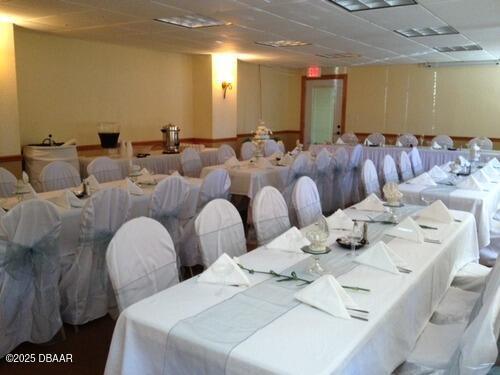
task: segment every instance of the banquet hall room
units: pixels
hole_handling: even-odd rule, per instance
[[[500,129],[500,0],[0,0],[0,375],[44,374],[169,375],[185,374],[500,375]]]

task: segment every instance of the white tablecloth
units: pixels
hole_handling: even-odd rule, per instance
[[[180,154],[164,154],[160,151],[152,151],[150,156],[142,158],[132,158],[133,164],[141,166],[141,168],[147,168],[151,173],[158,174],[168,174],[175,170],[178,171],[182,171],[180,159]],[[218,165],[217,148],[206,148],[199,152],[202,163],[203,166]],[[87,165],[98,156],[79,156],[80,169],[80,173],[83,178],[87,177]],[[119,156],[113,159],[118,161],[122,170],[122,177],[128,176],[129,160]]]
[[[500,201],[500,184],[488,184],[489,191],[481,191],[458,189],[441,185],[433,187],[404,183],[399,185],[399,189],[403,193],[405,202],[411,204],[420,205],[424,204],[422,197],[429,201],[440,199],[451,209],[459,210],[469,212],[473,214],[477,224],[478,240],[480,249],[490,244],[490,222],[497,211]],[[447,192],[448,188],[451,191]]]
[[[241,162],[241,166],[239,167],[227,169],[231,180],[231,194],[247,196],[252,200],[259,190],[265,186],[272,186],[276,188],[280,191],[284,190],[287,180],[289,171],[289,167],[285,166],[273,166],[266,169],[257,167],[247,162]],[[218,168],[224,168],[223,164],[214,166],[204,167],[201,173],[201,178],[203,178],[212,171]]]
[[[453,210],[453,215],[463,221],[450,224],[449,233],[442,244],[417,244],[399,239],[391,240],[390,245],[413,269],[413,273],[396,275],[364,266],[358,266],[337,278],[341,284],[370,288],[370,293],[348,292],[361,308],[371,311],[369,321],[339,319],[301,303],[263,327],[232,349],[228,355],[217,350],[217,345],[199,346],[199,332],[169,341],[168,347],[177,346],[176,356],[167,355],[166,350],[169,333],[176,324],[230,298],[244,288],[197,283],[197,277],[163,291],[128,308],[120,316],[116,325],[106,367],[106,374],[166,374],[165,368],[174,365],[180,370],[176,373],[212,373],[216,362],[225,364],[225,374],[387,374],[405,360],[433,311],[449,286],[454,275],[461,266],[478,258],[478,249],[474,217],[470,214]],[[279,272],[305,259],[305,255],[259,248],[240,257],[240,263],[250,268],[267,271],[271,269]],[[268,278],[266,274],[249,275],[252,286]],[[346,232],[335,232],[329,237],[331,241]],[[244,317],[246,311],[235,312],[235,317]],[[209,333],[217,337],[217,330]],[[335,250],[342,256],[343,250]]]

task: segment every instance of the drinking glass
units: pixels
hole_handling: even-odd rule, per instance
[[[351,247],[351,254],[354,258],[356,255],[356,245],[360,242],[363,237],[363,230],[362,228],[357,221],[354,221],[353,228],[349,237],[350,237]]]

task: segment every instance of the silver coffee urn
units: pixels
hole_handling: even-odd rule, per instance
[[[161,130],[163,138],[163,146],[164,150],[163,153],[166,154],[179,153],[180,138],[179,137],[180,128],[170,123],[162,127]]]

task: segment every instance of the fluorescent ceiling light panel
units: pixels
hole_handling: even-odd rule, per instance
[[[231,25],[229,23],[209,17],[196,14],[186,15],[174,17],[163,18],[155,19],[155,21],[161,22],[174,25],[193,29],[198,28]]]
[[[393,30],[397,33],[408,38],[418,37],[435,36],[443,35],[458,34],[459,32],[451,26],[442,26],[438,27],[413,28],[411,28]]]
[[[255,42],[256,44],[261,45],[273,47],[294,47],[310,45],[311,43],[301,41],[291,40],[278,40],[276,41],[263,41]]]
[[[342,52],[344,53],[323,54],[318,54],[317,56],[319,57],[331,59],[351,59],[358,58],[362,56],[361,54],[346,52]]]
[[[477,51],[482,50],[484,49],[480,46],[476,44],[472,44],[468,45],[461,46],[445,47],[434,47],[434,50],[441,52],[447,53],[450,52],[458,52]]]
[[[415,5],[418,3],[414,0],[327,0],[332,3],[341,7],[350,12],[362,11],[369,10],[402,6]]]

